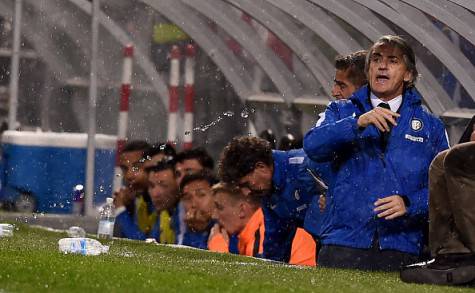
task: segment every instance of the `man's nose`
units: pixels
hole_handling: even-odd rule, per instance
[[[247,187],[241,187],[243,188],[239,188],[241,189],[241,193],[245,196],[247,196],[251,193],[251,189]]]
[[[134,177],[134,175],[132,171],[130,170],[129,170],[125,173],[124,178],[126,182],[130,182]]]
[[[191,208],[187,210],[185,214],[185,219],[189,219],[187,220],[194,218],[195,212],[196,212],[195,209]]]
[[[192,199],[190,202],[190,204],[191,208],[195,209],[197,205],[197,200],[196,199]]]
[[[213,208],[212,213],[212,219],[219,222],[218,216],[218,212],[216,208]]]
[[[331,93],[332,97],[337,98],[338,94],[339,96],[339,92],[338,90],[339,88],[335,83],[332,87]]]
[[[382,70],[387,69],[388,65],[388,60],[384,58],[378,63],[378,69]]]

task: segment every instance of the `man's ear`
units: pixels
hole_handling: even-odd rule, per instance
[[[413,79],[413,73],[411,71],[407,70],[404,75],[404,79],[403,77],[404,82],[408,83],[409,82]]]

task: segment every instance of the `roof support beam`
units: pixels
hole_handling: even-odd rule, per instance
[[[230,10],[228,5],[220,1],[192,0],[181,0],[186,4],[213,21],[235,39],[248,51],[267,74],[282,95],[285,101],[290,104],[294,98],[300,96],[301,92],[301,85],[290,70],[286,66],[280,58],[268,47],[264,43],[253,29]]]
[[[333,65],[321,51],[317,49],[316,56],[308,49],[315,45],[305,41],[306,39],[301,36],[301,29],[295,24],[289,20],[287,15],[266,2],[262,0],[225,0],[251,16],[262,25],[271,31],[283,41],[307,67],[311,73],[323,87],[328,96],[331,96],[332,73],[334,69]]]

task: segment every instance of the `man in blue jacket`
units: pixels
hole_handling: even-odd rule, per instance
[[[208,249],[208,239],[211,229],[215,223],[212,217],[214,206],[214,201],[211,187],[217,182],[214,176],[209,171],[199,171],[201,172],[184,175],[180,183],[181,203],[182,201],[185,211],[185,221],[187,225],[187,232],[184,236],[183,245],[204,249]]]
[[[159,243],[175,244],[176,234],[178,230],[177,226],[178,216],[177,204],[179,198],[178,187],[176,183],[174,164],[173,160],[163,160],[152,166],[147,167],[146,171],[148,175],[148,193],[151,199],[153,205],[153,209],[148,218],[150,228],[145,231],[141,229],[137,219],[139,217],[132,217],[129,213],[125,212],[118,213],[116,220],[117,225],[121,227],[121,232],[126,238],[138,240],[144,240],[148,238],[155,238]]]
[[[320,238],[323,246],[319,254],[319,264],[323,266],[379,270],[396,270],[402,265],[414,261],[421,252],[424,228],[427,224],[428,210],[428,168],[435,155],[449,146],[442,122],[430,114],[421,106],[422,98],[413,86],[417,76],[414,53],[405,40],[396,36],[382,36],[369,50],[366,65],[369,87],[363,87],[349,99],[331,103],[315,127],[308,132],[304,139],[304,150],[310,158],[318,162],[331,161],[335,172],[329,188],[327,205],[329,214],[322,226]]]
[[[306,213],[312,199],[322,193],[316,186],[315,181],[310,172],[319,177],[326,177],[328,164],[318,164],[309,160],[302,149],[286,151],[272,151],[270,143],[260,138],[244,136],[235,138],[224,148],[219,165],[219,177],[224,182],[238,185],[246,196],[250,194],[262,197],[262,207],[264,214],[265,229],[264,242],[264,257],[273,260],[288,262],[290,258],[291,246],[297,227],[302,227],[305,219]]]

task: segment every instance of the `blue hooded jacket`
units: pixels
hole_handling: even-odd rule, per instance
[[[262,207],[264,215],[265,231],[264,238],[264,257],[270,259],[278,261],[288,262],[290,258],[291,246],[297,227],[303,226],[307,211],[313,198],[317,197],[320,193],[312,176],[309,171],[310,169],[317,176],[325,180],[328,175],[330,164],[322,164],[316,163],[309,159],[302,149],[286,151],[273,151],[274,168],[272,181],[273,187],[271,195],[263,199],[262,203]]]
[[[335,172],[334,177],[331,182],[327,199],[328,217],[325,217],[320,233],[322,245],[336,245],[357,248],[370,248],[376,234],[381,249],[389,249],[414,254],[421,254],[423,230],[427,224],[428,216],[428,171],[430,163],[437,153],[448,148],[447,136],[442,122],[424,109],[421,105],[421,97],[415,89],[409,89],[404,92],[402,103],[398,111],[401,116],[397,120],[397,125],[392,128],[385,149],[381,144],[381,134],[373,124],[361,130],[357,124],[358,117],[372,109],[368,89],[365,85],[348,100],[331,102],[317,125],[307,133],[304,139],[304,150],[311,159],[318,162],[331,161]],[[392,195],[399,195],[406,199],[407,214],[392,220],[379,219],[373,210],[375,200]]]

